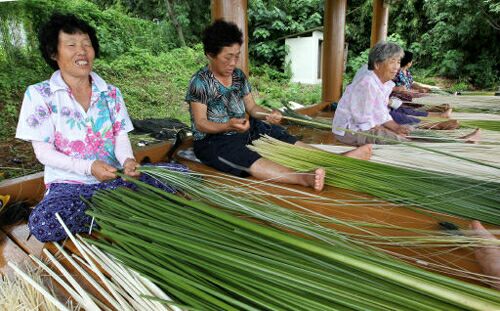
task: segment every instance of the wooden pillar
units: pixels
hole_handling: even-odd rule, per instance
[[[243,34],[243,43],[241,49],[241,55],[237,66],[248,76],[249,75],[248,60],[248,31],[247,8],[247,0],[211,0],[211,10],[212,22],[218,19],[222,19],[226,21],[235,23],[239,27]]]
[[[370,47],[372,47],[378,42],[382,40],[387,40],[388,23],[389,9],[389,4],[386,4],[384,0],[373,0],[373,14],[372,19],[371,38]]]
[[[347,0],[326,0],[325,3],[324,30],[323,53],[322,76],[322,99],[323,103],[327,103],[338,102],[341,96],[344,67],[344,50],[345,28],[345,18],[346,14]]]

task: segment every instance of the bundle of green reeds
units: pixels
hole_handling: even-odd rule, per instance
[[[453,174],[481,180],[490,181],[496,179],[500,179],[500,170],[498,169],[486,166],[459,159],[452,159],[447,155],[431,153],[426,150],[418,149],[404,145],[373,145],[372,149],[373,151],[370,161],[394,166],[428,170]],[[500,166],[500,157],[491,157],[495,154],[500,155],[500,145],[490,144],[469,144],[445,142],[446,143],[433,143],[433,148],[438,149],[448,154],[459,154],[467,159],[490,164]],[[330,145],[314,144],[313,147],[333,153],[339,154],[352,149],[350,146]],[[419,143],[414,145],[422,146],[427,143]]]
[[[500,184],[497,179],[489,180],[477,180],[445,173],[440,173],[414,169],[404,168],[350,158],[322,151],[287,144],[268,137],[253,142],[253,146],[249,147],[263,156],[288,167],[301,171],[306,172],[318,167],[324,167],[327,172],[325,182],[332,186],[365,193],[399,204],[419,207],[435,211],[483,221],[500,225]]]
[[[461,120],[460,122],[461,126],[467,127],[470,128],[479,128],[488,130],[493,131],[500,131],[500,121],[496,120]]]
[[[345,310],[349,309],[366,310],[434,310],[438,309],[455,310],[465,309],[492,310],[500,307],[500,293],[445,277],[410,266],[371,249],[348,244],[339,238],[336,245],[301,237],[245,219],[250,216],[243,210],[238,213],[167,193],[134,180],[139,186],[138,191],[120,189],[98,193],[93,197],[90,213],[100,225],[101,242],[90,241],[113,255],[125,264],[152,280],[174,299],[178,304],[194,310]]]
[[[244,214],[261,221],[320,240],[331,245],[339,245],[339,240],[346,243],[361,244],[363,248],[370,247],[377,251],[386,252],[410,263],[425,263],[425,267],[431,270],[489,283],[488,277],[457,268],[455,264],[449,265],[448,261],[444,261],[414,250],[421,248],[448,247],[449,251],[440,251],[451,263],[464,256],[456,251],[464,248],[468,253],[474,247],[500,247],[500,240],[477,239],[473,234],[467,234],[467,230],[445,221],[442,216],[432,215],[425,220],[418,219],[423,228],[436,228],[432,230],[407,228],[403,225],[408,222],[414,224],[417,220],[410,215],[398,214],[399,224],[388,224],[382,219],[394,217],[394,204],[353,194],[346,198],[335,199],[290,188],[277,184],[240,178],[224,174],[213,174],[192,172],[188,174],[171,171],[154,166],[142,166],[140,170],[186,194],[192,199],[239,213]],[[378,220],[368,217],[363,221],[354,221],[353,215],[375,212],[383,211],[385,216]],[[386,246],[403,248],[414,255],[410,256],[380,248]],[[326,211],[335,211],[336,216],[316,212],[310,206],[319,207]],[[378,229],[383,229],[383,235]]]
[[[496,131],[500,131],[500,120],[468,119],[460,119],[459,121],[461,127],[470,128],[480,128],[485,130]],[[435,123],[443,121],[447,121],[448,119],[432,117],[418,117],[422,120],[422,124],[428,124]],[[469,114],[472,115],[474,114]]]
[[[438,106],[444,104],[449,104],[452,106],[454,111],[469,112],[475,112],[484,113],[484,112],[496,114],[500,113],[500,98],[497,96],[451,96],[431,95],[413,99],[413,103],[418,104],[424,105],[429,107]]]

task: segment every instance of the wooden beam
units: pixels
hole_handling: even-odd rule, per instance
[[[373,0],[373,14],[372,19],[371,38],[370,47],[372,47],[378,42],[382,40],[386,40],[387,38],[388,27],[389,5],[383,0]]]
[[[241,49],[241,55],[237,66],[248,76],[249,75],[248,60],[248,30],[247,7],[247,0],[211,0],[211,8],[212,22],[218,19],[222,19],[226,21],[235,23],[239,27],[243,34],[243,43]]]
[[[323,103],[327,103],[338,102],[341,96],[344,67],[344,49],[345,27],[345,20],[347,4],[347,0],[325,0],[325,6],[324,29],[323,53],[322,76],[322,99]]]

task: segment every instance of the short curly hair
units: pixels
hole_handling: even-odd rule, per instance
[[[95,52],[95,57],[99,58],[99,43],[97,38],[95,29],[86,22],[72,14],[68,14],[54,13],[45,24],[40,27],[38,35],[39,47],[43,57],[49,66],[55,70],[59,69],[57,62],[52,57],[57,54],[58,42],[60,31],[69,34],[81,33],[88,34]]]
[[[217,20],[205,29],[202,36],[202,40],[204,48],[205,55],[209,55],[215,57],[221,52],[224,47],[230,46],[236,43],[242,46],[243,40],[243,35],[241,31],[236,24],[222,20]]]
[[[375,70],[375,63],[381,63],[388,59],[394,57],[398,57],[400,60],[404,56],[404,52],[402,48],[398,45],[390,42],[380,41],[370,50],[368,58],[368,70]]]

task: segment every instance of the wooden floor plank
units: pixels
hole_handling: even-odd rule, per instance
[[[18,246],[16,242],[11,239],[4,231],[0,230],[0,274],[8,276],[13,276],[13,270],[6,264],[10,261],[18,266],[22,266],[25,262],[29,261],[28,255],[23,249]]]

